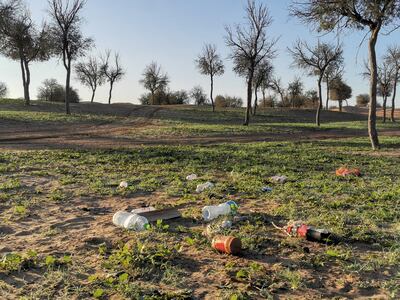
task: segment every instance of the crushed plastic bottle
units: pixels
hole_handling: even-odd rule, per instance
[[[188,181],[192,181],[197,179],[199,177],[195,174],[191,174],[187,176],[186,179]]]
[[[205,182],[207,183],[197,185],[196,192],[199,193],[200,193],[208,189],[210,189],[214,187],[214,184],[210,182]]]
[[[210,221],[219,217],[220,216],[224,215],[235,214],[236,213],[238,209],[238,205],[233,201],[229,201],[216,206],[205,206],[202,210],[202,215],[204,220],[206,221]]]
[[[135,214],[123,211],[119,211],[113,215],[113,222],[116,226],[124,228],[129,230],[142,231],[146,230],[150,228],[150,225],[145,217]]]
[[[283,184],[284,183],[288,180],[288,177],[286,176],[272,176],[270,179],[272,182],[279,183]]]
[[[128,187],[128,183],[126,181],[123,181],[119,184],[119,188],[127,188]]]

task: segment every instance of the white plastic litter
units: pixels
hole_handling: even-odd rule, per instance
[[[221,228],[224,229],[228,229],[228,228],[232,227],[232,222],[228,220],[227,221],[223,221],[221,225]]]
[[[128,182],[124,181],[123,181],[119,184],[119,188],[127,188],[128,186]]]
[[[142,231],[143,231],[150,228],[150,225],[145,217],[135,214],[124,211],[119,211],[113,215],[113,222],[116,226],[124,228],[129,230]]]
[[[195,174],[190,174],[192,175],[188,175],[186,178],[186,180],[191,181],[195,180],[199,177]]]
[[[207,183],[197,185],[196,192],[199,193],[200,193],[208,189],[210,189],[214,187],[214,184],[210,182],[205,182]]]
[[[271,181],[277,183],[284,183],[288,180],[287,176],[274,176],[270,178]]]
[[[205,206],[202,210],[202,215],[204,220],[206,221],[210,221],[219,217],[219,216],[232,214],[236,213],[236,212],[238,208],[237,204],[233,201],[229,201],[216,206]]]

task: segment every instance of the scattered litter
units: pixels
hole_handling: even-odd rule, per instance
[[[221,225],[222,230],[223,229],[227,229],[231,227],[232,227],[232,222],[228,220],[224,221],[223,221]]]
[[[155,211],[156,209],[154,207],[150,206],[146,207],[137,208],[130,211],[132,212],[130,213],[139,214],[151,211]]]
[[[297,221],[295,222],[289,222],[287,226],[283,227],[279,227],[272,222],[272,225],[276,228],[283,231],[288,235],[292,237],[299,237],[304,238],[310,241],[328,243],[335,243],[336,239],[332,233],[325,229],[318,229],[313,227],[306,224],[301,221]]]
[[[186,180],[191,181],[195,180],[199,177],[195,174],[190,174],[192,175],[188,175],[186,178]]]
[[[128,186],[128,182],[124,181],[123,181],[119,184],[119,188],[127,188]]]
[[[288,179],[288,177],[286,176],[274,176],[270,177],[270,180],[275,183],[281,183],[281,184],[285,183]]]
[[[141,216],[146,218],[149,222],[153,222],[159,220],[168,220],[172,219],[179,218],[181,217],[181,213],[175,208],[170,208],[159,210],[157,210],[153,207],[149,207],[149,208],[132,210],[132,213],[135,213]]]
[[[233,201],[229,201],[216,206],[205,206],[202,210],[202,215],[204,220],[206,221],[210,221],[219,217],[220,216],[224,215],[235,214],[236,213],[238,209],[238,205]]]
[[[150,225],[145,217],[135,214],[124,211],[119,211],[113,215],[113,222],[116,226],[124,228],[129,230],[142,231],[146,230],[150,228]]]
[[[267,192],[271,192],[274,190],[270,187],[266,186],[262,188],[262,192],[267,193]]]
[[[229,220],[223,220],[225,221],[213,222],[209,224],[208,224],[204,233],[205,236],[209,238],[211,238],[217,235],[219,235],[223,233],[223,230],[231,228],[233,226],[233,222]]]
[[[234,216],[233,219],[233,223],[236,223],[246,221],[249,219],[248,216]]]
[[[238,254],[242,251],[242,247],[241,240],[235,237],[231,236],[216,236],[212,241],[212,247],[218,251],[222,253],[237,255]]]
[[[358,168],[350,169],[343,167],[342,167],[336,170],[336,176],[340,176],[345,177],[349,175],[360,176],[361,176],[361,173],[359,169]]]
[[[207,183],[197,185],[196,192],[199,193],[200,193],[208,189],[210,189],[214,187],[214,184],[210,182],[205,182]]]

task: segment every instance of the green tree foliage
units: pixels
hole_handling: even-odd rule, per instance
[[[291,8],[291,15],[295,16],[304,22],[315,26],[318,31],[325,31],[330,32],[336,29],[343,30],[341,29],[369,30],[370,35],[368,44],[369,56],[369,63],[371,72],[370,77],[370,96],[369,113],[368,130],[373,150],[379,148],[379,142],[378,133],[376,127],[377,84],[377,76],[378,72],[377,68],[376,47],[377,41],[382,28],[387,28],[389,32],[398,28],[398,23],[400,19],[400,1],[396,0],[381,0],[377,1],[365,0],[305,0],[303,1],[293,1]]]
[[[52,102],[65,102],[65,87],[59,84],[56,79],[48,79],[44,80],[41,87],[39,87],[38,92],[37,98],[40,100]],[[80,100],[79,96],[76,90],[71,87],[70,88],[70,102],[73,103],[78,103]]]
[[[20,4],[19,6],[12,5],[7,14],[0,23],[0,53],[6,57],[19,62],[21,68],[24,94],[25,104],[30,105],[30,93],[29,88],[31,80],[30,63],[36,61],[44,61],[49,59],[51,54],[51,47],[49,30],[45,24],[40,30],[36,25],[35,25],[28,10]]]
[[[338,77],[333,80],[332,80],[330,85],[331,97],[332,100],[338,101],[339,105],[339,110],[342,111],[342,103],[352,97],[352,88],[344,82],[342,78]]]

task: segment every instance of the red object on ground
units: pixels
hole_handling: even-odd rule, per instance
[[[216,236],[212,241],[212,247],[220,252],[234,255],[240,253],[242,248],[241,240],[237,238],[230,236]]]
[[[360,176],[361,174],[360,170],[358,168],[352,169],[350,169],[343,167],[340,168],[336,170],[336,175],[344,177],[349,175]]]
[[[286,229],[289,235],[293,236],[301,237],[305,238],[309,229],[309,226],[305,224],[297,224],[289,226],[287,229]]]

